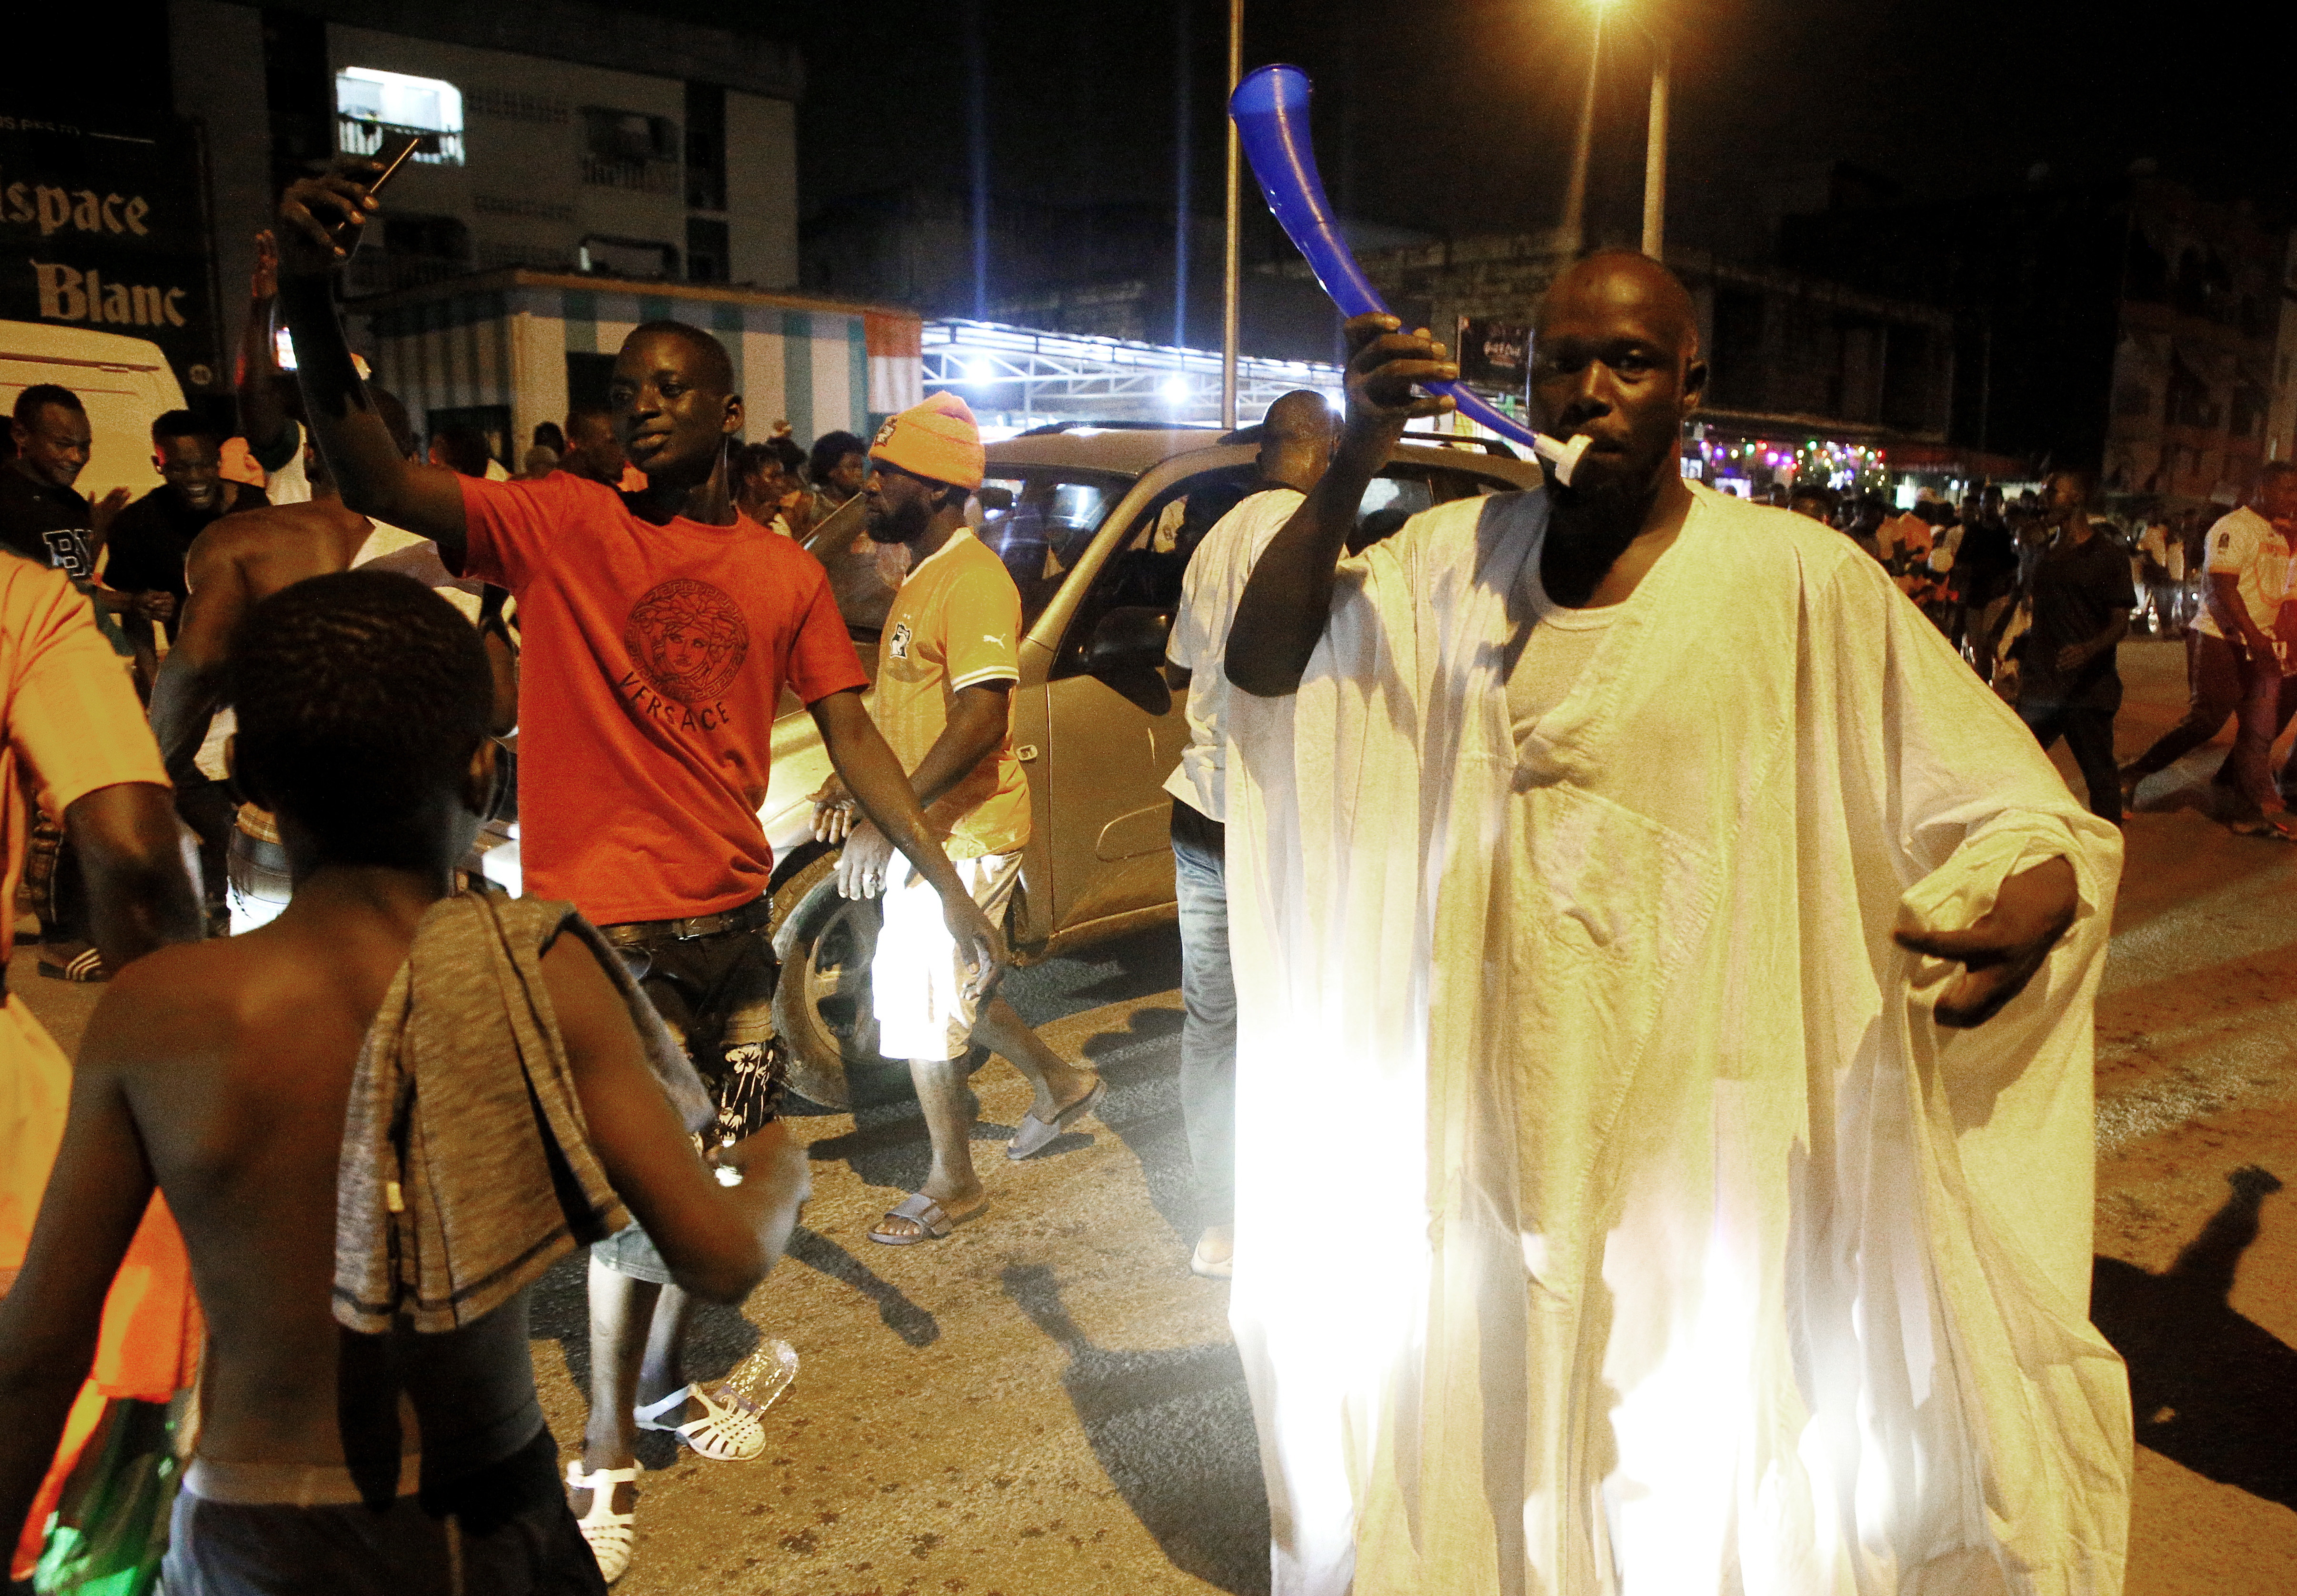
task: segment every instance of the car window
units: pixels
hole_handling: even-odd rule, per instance
[[[1424,510],[1459,499],[1511,490],[1507,484],[1470,471],[1398,463],[1369,484],[1347,546],[1350,553],[1358,553],[1399,531],[1412,516]]]
[[[1257,476],[1256,466],[1247,464],[1197,473],[1162,491],[1146,506],[1096,575],[1092,588],[1071,621],[1053,674],[1068,675],[1081,669],[1084,649],[1101,617],[1116,608],[1141,605],[1170,617],[1178,607],[1187,564],[1207,532],[1242,498]]]
[[[1033,625],[1067,573],[1091,542],[1108,513],[1131,483],[1124,475],[1064,469],[1016,468],[996,465],[978,494],[984,517],[976,535],[1000,556],[1022,596],[1025,631]]]

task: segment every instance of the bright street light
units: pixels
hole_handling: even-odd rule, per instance
[[[1649,103],[1642,250],[1648,256],[1659,259],[1663,251],[1667,137],[1671,52],[1667,42],[1628,9],[1622,14],[1651,42],[1654,53]],[[1590,66],[1567,191],[1563,227],[1574,253],[1585,245],[1585,216],[1602,29],[1607,13],[1618,9],[1611,0],[1590,0],[1595,17]]]

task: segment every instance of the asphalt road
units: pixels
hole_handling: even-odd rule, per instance
[[[1009,993],[1058,1051],[1094,1062],[1112,1085],[1101,1115],[1038,1161],[1008,1165],[1000,1146],[1028,1103],[1018,1075],[994,1061],[975,1076],[984,1118],[975,1147],[993,1200],[987,1214],[939,1243],[898,1249],[869,1243],[866,1229],[924,1176],[927,1148],[914,1103],[891,1081],[860,1112],[796,1120],[814,1151],[815,1197],[791,1254],[742,1312],[705,1310],[692,1346],[692,1373],[715,1378],[767,1335],[791,1341],[803,1360],[797,1386],[766,1415],[770,1448],[753,1464],[702,1463],[648,1436],[636,1560],[617,1590],[633,1596],[704,1590],[811,1596],[1265,1591],[1266,1508],[1239,1369],[1225,1328],[1225,1287],[1187,1272],[1194,1234],[1177,1094],[1178,947],[1166,932],[1017,975]],[[2128,860],[2099,1016],[2098,1317],[2130,1360],[2141,1432],[2129,1589],[2136,1596],[2277,1596],[2297,1582],[2297,1192],[2269,1196],[2246,1168],[2297,1180],[2297,934],[2289,922],[2297,849],[2229,837],[2198,808],[2222,744],[2147,784],[2128,828]],[[547,1415],[562,1442],[580,1435],[588,1361],[580,1274],[571,1263],[553,1272],[535,1303],[533,1356]],[[2150,642],[2125,647],[2121,750],[2134,753],[2183,710],[2182,650]],[[70,1046],[88,999],[33,976],[21,953],[12,982]]]

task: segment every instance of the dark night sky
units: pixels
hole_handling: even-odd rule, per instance
[[[1897,0],[1615,0],[1667,24],[1676,39],[1669,242],[1758,255],[1768,244],[1766,214],[1843,159],[1889,174],[1914,197],[2016,186],[2037,161],[2069,177],[2111,176],[2141,155],[2211,188],[2279,200],[2297,169],[2297,95],[2288,45],[2296,30],[2177,25],[2224,9]],[[1315,77],[1319,153],[1336,205],[1358,218],[1452,234],[1552,225],[1556,218],[1592,29],[1589,0],[1251,0],[1245,64],[1291,59]],[[992,186],[1041,201],[1171,202],[1173,190],[1174,0],[979,0],[990,79]],[[761,26],[804,45],[811,85],[801,123],[803,203],[914,182],[957,188],[966,171],[962,0],[811,1],[749,10]],[[1647,45],[1629,26],[1608,28],[1591,221],[1632,232],[1639,214]],[[1224,4],[1193,4],[1197,208],[1217,212]],[[738,26],[745,8],[654,0]]]
[[[2286,217],[2297,182],[2297,12],[2284,0],[2247,6],[2000,0],[1612,0],[1675,37],[1676,120],[1671,143],[1669,242],[1755,257],[1768,247],[1767,215],[1844,159],[1891,175],[1916,197],[2013,188],[2039,161],[2062,177],[2111,177],[2143,155],[2214,193],[2254,196]],[[638,16],[660,13],[790,39],[804,48],[811,86],[800,119],[803,206],[909,183],[961,188],[967,173],[963,36],[968,14],[980,16],[989,71],[993,187],[1055,202],[1173,203],[1175,18],[1183,4],[1193,20],[1195,208],[1218,213],[1225,0],[602,0]],[[1297,61],[1316,78],[1319,155],[1336,204],[1353,218],[1453,234],[1550,226],[1556,220],[1594,15],[1591,0],[1248,0],[1246,64]],[[1639,216],[1647,45],[1629,25],[1608,29],[1591,222],[1632,234]],[[16,55],[62,69],[72,95],[165,97],[165,57],[90,57],[60,32],[55,51],[28,45]],[[107,0],[106,16],[131,32],[161,37],[162,0]],[[61,13],[31,17],[33,33],[77,25]]]

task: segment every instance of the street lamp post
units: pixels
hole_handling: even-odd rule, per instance
[[[1642,241],[1642,252],[1654,259],[1663,259],[1667,121],[1671,51],[1667,43],[1645,29],[1655,50],[1650,95]]]
[[[1588,75],[1581,111],[1566,195],[1562,231],[1568,249],[1575,256],[1585,245],[1585,211],[1589,177],[1604,6],[1598,0]]]
[[[1660,258],[1663,251],[1667,119],[1671,54],[1669,45],[1652,29],[1630,13],[1626,18],[1645,35],[1654,52],[1650,96],[1642,237],[1642,251],[1653,259]],[[1585,246],[1585,213],[1589,179],[1602,28],[1607,12],[1616,9],[1610,0],[1595,0],[1593,37],[1589,70],[1567,189],[1563,229],[1568,244],[1575,254]]]
[[[1238,424],[1238,358],[1239,330],[1239,243],[1240,212],[1239,181],[1240,153],[1238,130],[1232,117],[1224,117],[1227,131],[1226,152],[1226,215],[1224,244],[1222,389],[1222,425],[1233,432]],[[1230,0],[1229,14],[1227,104],[1234,95],[1241,77],[1243,0]]]

